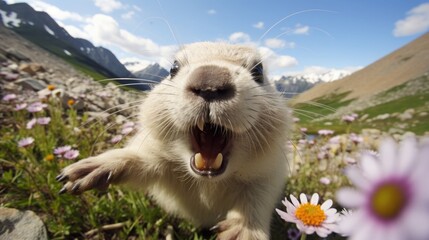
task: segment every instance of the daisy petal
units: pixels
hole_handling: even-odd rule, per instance
[[[364,154],[362,157],[361,162],[362,172],[363,176],[370,180],[376,180],[380,178],[381,167],[380,165],[374,157],[374,156],[368,154]]]
[[[359,230],[357,231],[352,235],[351,235],[349,239],[352,240],[365,240],[372,239],[373,233],[375,228],[373,224],[359,224],[361,225],[356,225],[353,227],[359,226]],[[365,221],[364,219],[361,220]]]
[[[319,200],[319,195],[316,193],[314,193],[311,198],[310,203],[313,205],[317,205]]]
[[[319,228],[316,228],[316,232],[318,236],[324,238],[328,236],[328,234],[329,234],[332,232],[327,229],[321,227],[317,227]]]
[[[362,170],[355,166],[351,166],[345,169],[345,174],[352,182],[356,187],[362,189],[367,190],[368,186],[370,186],[368,179],[363,175],[363,171]]]
[[[299,207],[300,205],[300,204],[296,197],[291,194],[290,197],[290,198],[292,202],[295,207]]]
[[[385,175],[393,172],[396,167],[398,158],[397,153],[397,148],[396,143],[393,139],[389,138],[388,138],[381,142],[379,149],[381,162],[381,172],[378,173],[383,173],[383,175]]]
[[[295,222],[295,220],[292,216],[285,212],[278,209],[275,209],[279,216],[284,220],[288,222]]]
[[[345,207],[349,208],[353,208],[358,207],[363,205],[366,199],[365,198],[364,194],[354,189],[350,188],[343,188],[338,190],[336,194],[336,198],[339,203]]]
[[[400,143],[398,161],[398,166],[396,167],[396,171],[401,174],[406,174],[408,173],[415,162],[416,155],[418,151],[417,148],[417,143],[415,139],[416,138],[407,138]]]
[[[308,203],[307,196],[303,193],[301,193],[300,196],[301,204],[303,204]]]
[[[321,209],[325,211],[329,209],[333,204],[333,201],[330,199],[326,200],[321,206]]]
[[[407,220],[404,224],[415,239],[424,239],[428,237],[429,235],[429,229],[426,224],[420,224],[423,223],[428,223],[429,221],[429,212],[424,209],[414,208],[409,211],[406,221]]]

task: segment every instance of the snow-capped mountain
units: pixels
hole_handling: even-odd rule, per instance
[[[327,69],[328,70],[323,70],[309,73],[305,73],[297,74],[286,76],[287,78],[296,80],[298,79],[305,80],[311,83],[326,82],[331,82],[340,79],[349,75],[354,71],[349,70]]]
[[[169,71],[168,71],[162,67],[157,63],[155,63],[149,65],[143,69],[132,73],[138,78],[147,80],[160,81],[169,75]]]
[[[279,91],[284,93],[285,96],[290,98],[313,87],[315,85],[319,83],[327,82],[331,82],[340,79],[349,75],[354,71],[352,70],[346,70],[329,69],[325,70],[320,70],[313,72],[307,72],[296,74],[283,76],[277,79],[274,79],[274,83],[276,87]]]

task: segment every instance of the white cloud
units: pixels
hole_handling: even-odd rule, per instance
[[[408,15],[405,19],[399,20],[395,23],[395,27],[393,31],[393,35],[397,37],[407,36],[419,33],[423,33],[429,29],[429,3],[424,3],[410,10],[407,14]]]
[[[302,76],[302,75],[309,76],[313,75],[315,76],[319,76],[324,74],[328,74],[331,75],[327,77],[334,77],[335,79],[335,75],[347,75],[359,70],[363,68],[362,66],[352,66],[341,68],[330,68],[319,66],[309,66],[298,72],[288,72],[283,75]]]
[[[89,34],[84,31],[81,29],[73,25],[66,25],[62,23],[58,22],[60,26],[64,28],[72,37],[77,38],[81,38],[89,40],[90,38]]]
[[[211,9],[206,12],[210,15],[214,15],[218,12],[216,10],[212,9]]]
[[[134,16],[135,12],[134,11],[130,11],[121,15],[122,18],[128,20],[132,18]]]
[[[253,25],[253,27],[259,29],[263,29],[264,27],[264,22],[260,21],[259,22]]]
[[[293,31],[294,34],[302,35],[303,34],[308,34],[309,32],[310,27],[308,26],[297,25],[295,29]]]
[[[115,10],[119,9],[123,7],[123,5],[120,1],[114,0],[94,0],[95,6],[97,6],[102,12],[109,13]]]
[[[233,43],[246,43],[251,41],[251,39],[249,35],[243,32],[234,32],[236,33],[232,33],[229,37],[229,41]]]
[[[120,61],[121,63],[125,65],[125,66],[129,71],[134,72],[139,71],[147,67],[148,65],[153,64],[153,62],[145,59],[143,59],[136,57],[129,57],[125,58],[121,58]]]
[[[270,38],[265,40],[265,46],[269,47],[270,48],[276,49],[281,48],[286,48],[284,47],[291,48],[295,48],[296,45],[295,42],[289,42],[276,38]]]
[[[279,55],[269,48],[265,47],[259,47],[259,50],[261,55],[263,59],[268,65],[269,69],[273,72],[277,71],[280,69],[294,66],[298,65],[298,63],[297,59],[291,56],[285,55]]]
[[[56,20],[62,21],[67,20],[71,20],[81,22],[85,21],[85,17],[77,13],[63,10],[55,6],[45,2],[38,0],[30,0],[28,1],[27,1],[35,10],[47,12],[50,16]]]
[[[109,16],[102,14],[95,14],[80,31],[69,26],[66,27],[67,30],[71,29],[71,31],[81,37],[86,36],[85,38],[90,41],[95,45],[101,45],[107,47],[115,47],[121,49],[121,50],[131,54],[137,54],[151,59],[151,60],[159,62],[163,66],[169,66],[169,62],[177,48],[176,46],[161,46],[149,39],[137,36],[121,28],[116,20]]]

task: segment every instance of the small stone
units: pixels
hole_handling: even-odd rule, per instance
[[[21,211],[16,209],[8,208],[0,208],[0,239],[15,239],[38,240],[43,240],[48,239],[46,229],[42,221],[34,212],[30,211]]]

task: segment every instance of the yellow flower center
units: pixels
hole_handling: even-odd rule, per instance
[[[75,104],[75,100],[71,99],[70,98],[67,102],[68,105],[71,106],[74,104]]]
[[[373,212],[379,217],[386,220],[391,219],[397,217],[401,213],[405,206],[407,202],[406,192],[404,190],[400,185],[392,183],[388,183],[380,186],[373,194],[371,199],[370,206]]]
[[[48,154],[50,155],[46,155],[44,159],[46,161],[52,161],[54,159],[54,155],[52,154]]]
[[[53,91],[55,89],[55,85],[51,85],[51,84],[47,86],[48,90]]]
[[[322,223],[326,218],[326,216],[324,212],[320,207],[320,205],[313,205],[309,203],[307,203],[300,205],[297,209],[294,215],[306,225],[315,226],[320,226]]]

